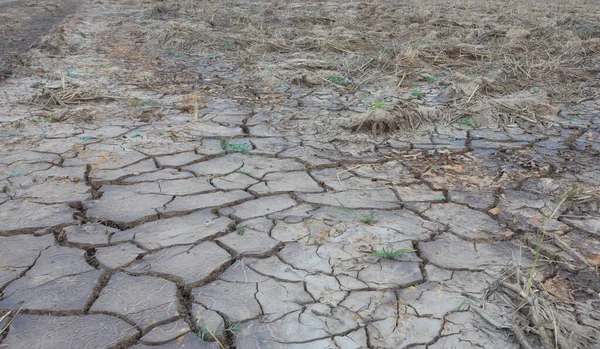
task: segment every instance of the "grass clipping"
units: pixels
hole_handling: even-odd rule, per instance
[[[599,333],[589,326],[582,326],[575,313],[589,313],[591,309],[586,305],[550,291],[547,285],[535,277],[539,271],[538,265],[541,255],[541,248],[548,233],[546,231],[550,221],[560,216],[562,211],[567,210],[576,202],[587,202],[594,198],[591,191],[576,185],[566,190],[550,216],[539,230],[536,244],[533,264],[528,273],[524,273],[518,266],[508,266],[500,277],[484,292],[481,307],[473,305],[469,308],[496,329],[512,331],[522,348],[531,349],[540,347],[557,349],[578,348],[592,348]],[[582,267],[590,267],[586,260],[573,249],[561,242],[556,235],[553,240],[558,247],[582,262]],[[493,315],[488,309],[495,309],[497,313]]]
[[[545,91],[538,89],[523,91],[507,95],[493,96],[492,94],[498,87],[493,81],[483,78],[472,78],[456,73],[454,77],[455,81],[452,85],[445,88],[434,100],[434,105],[425,105],[411,101],[399,100],[392,108],[374,108],[361,115],[354,116],[347,126],[357,132],[372,132],[375,136],[396,131],[411,131],[434,125],[446,125],[454,123],[461,119],[466,118],[472,119],[474,126],[481,127],[497,127],[524,123],[535,124],[544,121],[552,122],[561,110],[549,104],[549,99]]]
[[[32,103],[41,107],[56,106],[61,106],[66,107],[70,105],[77,105],[82,103],[96,100],[107,99],[114,100],[115,97],[103,95],[100,94],[98,89],[90,89],[82,88],[76,85],[66,82],[63,77],[62,83],[48,84],[40,86],[41,92],[33,98]]]

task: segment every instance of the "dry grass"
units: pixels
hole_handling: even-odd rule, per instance
[[[76,105],[92,101],[104,99],[116,99],[117,97],[104,95],[100,94],[98,89],[91,89],[83,88],[67,83],[63,75],[62,82],[51,85],[44,85],[40,86],[40,93],[33,97],[32,103],[41,107],[60,106],[66,107],[70,105]]]
[[[155,7],[147,12],[147,18],[160,19],[161,25],[146,29],[147,47],[164,52],[176,52],[207,57],[215,56],[235,62],[266,81],[289,81],[312,87],[319,85],[332,87],[321,77],[331,75],[346,77],[352,92],[363,88],[386,90],[392,93],[404,86],[415,86],[426,82],[424,76],[433,75],[440,77],[440,82],[433,87],[460,92],[445,109],[425,112],[416,106],[397,109],[393,115],[371,117],[361,123],[363,116],[359,117],[360,129],[379,132],[396,129],[433,120],[452,121],[481,110],[489,110],[478,123],[490,126],[509,123],[538,123],[546,115],[535,107],[539,104],[558,112],[549,106],[558,102],[573,101],[592,94],[598,83],[594,77],[600,70],[600,6],[591,0],[535,2],[522,0],[500,1],[444,0],[399,2],[391,0],[336,1],[232,0],[183,0]],[[524,99],[523,92],[538,88],[545,92],[535,103],[511,101]],[[297,62],[319,62],[319,64],[297,64]]]
[[[566,5],[560,1],[538,3],[527,1],[450,1],[436,0],[425,3],[415,1],[404,3],[388,0],[356,1],[305,1],[301,2],[241,0],[193,1],[187,0],[160,7],[162,12],[172,14],[167,31],[161,28],[151,35],[160,48],[206,55],[206,48],[223,52],[225,42],[235,44],[239,52],[228,52],[232,57],[248,55],[256,62],[308,57],[318,54],[343,66],[363,66],[363,71],[367,68],[380,68],[386,74],[404,68],[444,69],[462,67],[473,72],[491,73],[494,69],[499,76],[491,77],[514,83],[513,79],[522,80],[582,79],[598,60],[600,26],[597,22],[598,8],[592,1],[576,0]],[[362,72],[346,70],[348,76]],[[347,60],[360,62],[351,65]]]
[[[592,348],[595,343],[595,335],[589,327],[581,326],[574,313],[580,312],[587,313],[595,311],[582,303],[568,302],[548,292],[544,283],[535,280],[528,293],[528,281],[518,268],[510,268],[493,284],[487,289],[482,300],[482,307],[472,306],[471,310],[478,314],[489,324],[499,330],[507,330],[512,332],[522,348],[553,348],[557,349],[576,348]],[[493,308],[502,310],[494,314],[486,310],[486,305],[493,304]]]

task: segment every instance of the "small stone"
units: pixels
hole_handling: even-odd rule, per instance
[[[147,333],[140,339],[140,343],[147,344],[160,344],[182,336],[190,331],[190,329],[186,322],[182,319],[177,320],[177,321],[165,324],[159,326],[154,328]]]

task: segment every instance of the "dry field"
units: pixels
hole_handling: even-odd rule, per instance
[[[600,348],[600,3],[596,0],[421,1],[365,0],[124,0],[0,1],[0,108],[0,348],[200,348],[205,349],[450,348]]]

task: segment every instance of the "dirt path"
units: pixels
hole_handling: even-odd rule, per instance
[[[58,23],[64,20],[66,16],[76,11],[84,0],[54,0],[36,1],[32,2],[24,0],[19,0],[15,1],[0,1],[0,47],[2,47],[0,54],[0,81],[9,76],[15,63],[18,62],[18,55],[25,52],[45,35]]]
[[[420,95],[403,99],[412,89],[401,86],[393,99],[387,87],[342,85],[325,78],[322,84],[283,78],[277,67],[264,64],[263,69],[231,58],[205,43],[199,45],[209,54],[189,54],[159,46],[155,35],[196,23],[186,3],[158,7],[155,1],[96,1],[53,29],[47,45],[27,53],[27,64],[1,83],[0,110],[0,342],[1,348],[257,348],[520,348],[524,343],[552,348],[555,337],[575,348],[595,348],[600,338],[600,283],[597,272],[600,261],[600,212],[597,189],[600,185],[600,98],[588,98],[540,121],[483,128],[464,120],[378,136],[331,120],[344,120],[384,109],[373,103],[398,103],[413,109],[435,105],[441,89],[438,81],[420,82]],[[234,18],[234,8],[207,17],[215,26]],[[514,118],[537,118],[534,104]],[[536,244],[542,255],[535,263]],[[312,21],[331,22],[320,15]]]

